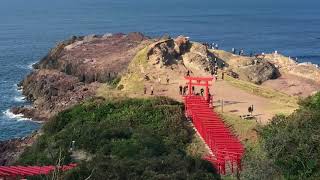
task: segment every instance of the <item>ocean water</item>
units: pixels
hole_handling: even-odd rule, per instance
[[[7,111],[11,107],[21,105],[29,105],[29,102],[25,102],[21,94],[16,88],[16,84],[31,71],[31,65],[47,53],[49,49],[59,41],[74,35],[97,34],[138,31],[150,36],[160,36],[167,33],[172,36],[183,35],[189,36],[192,40],[218,43],[220,48],[227,50],[243,48],[247,53],[266,52],[271,52],[275,50],[291,57],[297,57],[299,61],[309,61],[320,64],[320,0],[306,0],[302,1],[294,0],[245,0],[238,1],[232,0],[219,1],[215,0],[163,0],[159,1],[145,0],[56,0],[52,1],[46,0],[1,0],[0,5],[0,117],[0,140],[24,136],[39,128],[40,124],[11,114]]]

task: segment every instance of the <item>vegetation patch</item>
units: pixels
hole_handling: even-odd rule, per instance
[[[139,51],[135,56],[129,65],[127,73],[124,75],[118,85],[119,86],[117,87],[122,86],[123,90],[129,92],[133,93],[136,92],[143,92],[143,86],[144,88],[143,80],[144,76],[143,72],[145,68],[146,69],[148,64],[147,60],[148,58],[147,56],[149,48],[147,47],[145,47],[145,48]]]
[[[233,86],[241,89],[252,94],[270,99],[273,102],[279,105],[283,105],[290,109],[292,113],[292,111],[298,108],[298,97],[288,95],[284,93],[274,90],[270,88],[264,87],[248,82],[236,79],[233,78],[229,76],[225,76],[225,80]]]
[[[92,179],[210,179],[217,178],[216,174],[210,163],[204,161],[198,156],[193,156],[186,152],[195,134],[189,122],[185,121],[182,104],[167,98],[154,98],[152,99],[131,99],[111,100],[107,102],[100,99],[93,100],[86,102],[60,113],[43,127],[43,133],[34,145],[26,150],[21,157],[18,163],[25,165],[67,164],[71,162],[77,162],[79,166],[65,174],[60,175],[65,179],[85,179],[89,177]]]

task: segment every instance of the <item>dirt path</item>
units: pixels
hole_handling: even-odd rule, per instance
[[[224,102],[223,112],[231,113],[238,116],[248,114],[248,107],[252,105],[254,106],[254,116],[256,116],[257,120],[263,124],[267,123],[276,113],[273,108],[275,106],[269,99],[251,94],[247,92],[236,87],[232,86],[227,82],[222,80],[214,81],[211,89],[210,87],[210,92],[213,96],[214,100],[214,104],[216,107],[216,111],[222,111],[221,104],[221,100],[225,101]],[[161,80],[159,84],[158,78],[154,78],[150,81],[145,84],[148,90],[147,96],[150,96],[150,90],[151,84],[154,88],[154,96],[167,96],[175,99],[182,102],[182,98],[179,93],[179,85],[184,85],[185,83],[183,76],[184,69],[179,70],[176,69],[169,72],[171,73],[159,72],[154,72],[153,77],[160,77]],[[166,74],[170,74],[169,78],[170,80],[168,85],[166,82]],[[200,92],[200,87],[196,87],[195,90],[196,92]],[[193,75],[198,75],[195,71]]]
[[[289,74],[282,74],[280,78],[272,80],[269,80],[263,83],[262,86],[269,87],[276,90],[283,92],[290,95],[297,95],[302,97],[306,97],[314,93],[320,89],[320,85],[319,83],[312,80],[297,76]]]

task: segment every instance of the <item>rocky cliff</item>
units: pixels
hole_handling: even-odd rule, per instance
[[[19,85],[23,87],[23,94],[29,100],[33,102],[33,107],[16,107],[11,109],[16,114],[21,113],[30,118],[37,120],[46,120],[61,111],[86,99],[94,96],[98,87],[103,83],[110,82],[126,70],[129,63],[137,52],[149,44],[151,40],[140,33],[130,33],[128,34],[119,34],[99,36],[95,35],[91,35],[83,37],[77,37],[75,36],[70,39],[57,44],[40,62],[34,65],[35,70],[28,75]]]

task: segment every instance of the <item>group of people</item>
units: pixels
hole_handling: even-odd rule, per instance
[[[237,54],[243,56],[244,55],[244,51],[245,50],[241,49],[237,52],[237,49],[233,48],[232,47],[232,52],[233,54]],[[252,52],[250,55],[252,56]]]
[[[219,45],[216,43],[208,43],[206,42],[201,44],[205,45],[208,49],[217,49],[215,50],[219,49]]]
[[[189,87],[187,85],[185,86],[180,85],[179,88],[179,94],[182,95],[187,95],[187,92]],[[200,89],[200,93],[196,93],[195,91],[195,87],[193,85],[192,87],[192,91],[191,91],[193,95],[199,95],[204,96],[204,89],[202,88]],[[209,94],[210,96],[210,93]]]
[[[154,88],[151,84],[150,89],[150,95],[154,95]],[[168,74],[166,77],[166,83],[169,84],[170,83],[170,79]],[[160,86],[161,82],[161,77],[159,76],[157,80]],[[148,87],[144,86],[144,94],[147,94],[147,88]],[[148,80],[149,80],[149,78],[146,74],[145,76],[145,79]]]
[[[151,84],[150,91],[150,95],[154,95],[154,88]],[[147,94],[147,88],[148,87],[144,86],[144,94]]]
[[[214,78],[217,80],[218,80],[218,74],[219,66],[218,68],[217,58],[216,58],[212,61],[212,65],[213,67],[211,73],[211,74],[213,77]],[[221,79],[224,80],[224,77],[225,73],[223,70],[221,74]],[[224,62],[223,61],[222,67],[226,66],[225,65]]]

